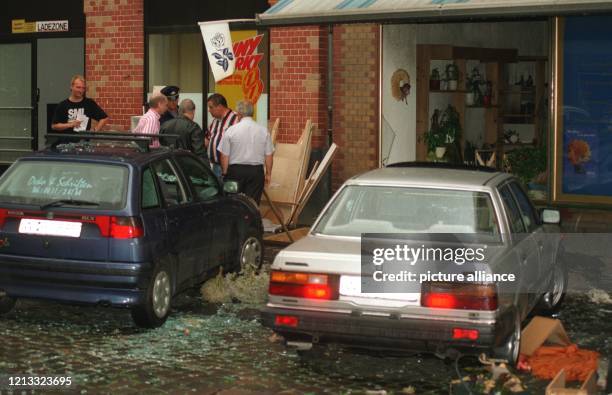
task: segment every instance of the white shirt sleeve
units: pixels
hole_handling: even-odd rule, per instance
[[[218,147],[218,151],[227,156],[229,156],[231,151],[230,147],[231,145],[229,139],[230,141],[230,132],[229,134],[227,130],[226,131],[221,138],[221,140]]]

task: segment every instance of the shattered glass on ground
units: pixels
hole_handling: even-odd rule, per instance
[[[175,300],[171,316],[163,327],[153,331],[134,328],[128,311],[97,307],[78,307],[38,301],[20,301],[15,311],[0,319],[0,374],[72,376],[73,384],[68,390],[57,388],[36,392],[53,393],[86,393],[149,394],[162,393],[241,394],[395,393],[437,394],[449,393],[451,381],[457,378],[455,365],[427,355],[390,355],[383,353],[366,352],[332,346],[321,348],[302,354],[287,349],[273,332],[260,325],[258,309],[262,304],[237,303],[243,285],[251,282],[265,288],[259,279],[244,279],[226,302],[215,304],[204,301],[197,289],[180,296]],[[572,340],[584,348],[596,350],[606,357],[612,353],[612,346],[609,336],[612,319],[612,304],[597,304],[586,296],[569,295],[559,316]],[[486,372],[475,358],[463,358],[459,363],[460,375],[473,377]],[[519,373],[528,394],[541,394],[547,383]],[[452,393],[469,393],[463,385],[455,385]]]

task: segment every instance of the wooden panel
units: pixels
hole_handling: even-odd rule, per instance
[[[311,150],[311,140],[314,127],[311,121],[308,120],[300,138],[296,144],[282,143],[278,143],[275,148],[273,165],[270,184],[266,189],[266,191],[280,213],[283,221],[286,222],[292,215],[297,205],[299,194],[301,194],[303,187]],[[262,202],[260,206],[260,210],[262,217],[267,218],[276,223],[278,222],[267,203]]]
[[[485,116],[485,134],[484,139],[486,143],[493,145],[498,145],[500,150],[503,143],[503,122],[498,119],[499,111],[498,107],[492,107],[487,109]],[[486,63],[486,71],[487,79],[492,82],[492,106],[498,106],[501,102],[500,93],[501,95],[500,85],[501,81],[500,76],[500,68],[499,63]],[[501,158],[501,151],[497,149],[497,157]]]
[[[457,111],[459,115],[462,132],[460,140],[461,151],[460,153],[462,158],[465,145],[465,117],[466,95],[465,91],[466,69],[466,59],[455,59],[454,63],[457,65],[459,73],[458,92],[455,92],[453,96],[453,106]]]
[[[537,144],[548,144],[549,138],[548,139],[549,128],[545,128],[544,132],[541,133],[543,124],[541,125],[542,120],[540,116],[545,110],[543,107],[545,103],[545,63],[544,59],[536,62],[535,89],[535,98],[534,121],[534,129],[537,140]]]
[[[264,237],[264,244],[280,244],[285,245],[293,243],[288,237],[287,233],[278,233],[280,234],[269,235]],[[306,236],[311,228],[307,227],[302,227],[304,228],[299,228],[289,231],[290,235],[294,242]]]
[[[306,182],[305,186],[298,200],[298,205],[290,218],[289,223],[295,223],[315,189],[321,180],[323,176],[331,164],[338,150],[338,146],[334,143],[332,144],[321,162]]]
[[[518,50],[516,49],[481,48],[477,47],[453,47],[453,58],[458,59],[465,59],[478,60],[482,62],[516,62],[518,57]]]
[[[453,60],[453,47],[448,45],[422,45],[420,46],[427,47],[430,54],[430,59],[443,60]]]
[[[416,161],[424,161],[427,156],[427,147],[424,141],[424,134],[429,130],[429,86],[430,64],[430,45],[417,45],[417,59],[416,114]]]

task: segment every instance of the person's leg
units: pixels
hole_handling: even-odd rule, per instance
[[[226,180],[230,180],[234,181],[238,183],[238,191],[242,193],[244,193],[244,175],[242,171],[242,166],[238,165],[231,165],[228,169],[225,179]]]
[[[215,163],[212,163],[212,169],[215,175],[220,178],[222,177],[222,169],[220,165]]]
[[[264,190],[265,184],[265,175],[263,166],[255,167],[256,173],[253,180],[254,184],[253,190],[254,198],[258,205],[260,205],[262,195]]]
[[[245,179],[243,189],[244,193],[254,199],[259,206],[262,194],[265,180],[263,168],[262,166],[249,166],[245,168],[248,173],[248,177]]]

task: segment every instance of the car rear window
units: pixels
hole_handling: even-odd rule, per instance
[[[70,200],[96,203],[87,206],[87,208],[103,210],[122,209],[125,205],[127,192],[128,170],[126,166],[91,163],[84,163],[53,161],[18,161],[0,179],[0,203],[6,203],[44,205],[57,200]],[[66,206],[70,206],[69,202]]]
[[[346,186],[340,193],[322,216],[315,229],[315,233],[330,235],[359,237],[363,233],[455,233],[478,234],[480,239],[492,242],[499,241],[499,228],[493,205],[489,194],[482,192],[402,187],[372,186]]]

